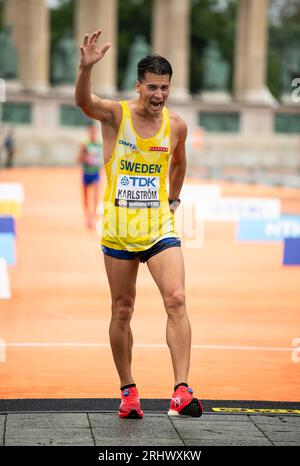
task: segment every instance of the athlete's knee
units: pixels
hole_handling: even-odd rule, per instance
[[[113,302],[112,307],[112,318],[121,322],[125,324],[131,320],[134,308],[134,300],[130,298],[120,298],[122,299],[118,299]]]
[[[170,314],[183,315],[185,312],[185,294],[183,290],[176,290],[164,296],[164,301],[166,309],[169,315]]]

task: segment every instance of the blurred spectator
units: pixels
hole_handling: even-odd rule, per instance
[[[13,128],[9,128],[9,130],[5,138],[4,142],[4,146],[6,154],[5,163],[6,168],[10,168],[13,166],[13,162],[15,151],[14,131],[14,129]]]
[[[96,211],[99,199],[99,192],[100,172],[102,164],[102,143],[99,139],[96,126],[92,125],[88,127],[88,137],[85,142],[81,145],[78,157],[78,161],[82,167],[83,201],[87,228],[94,228],[96,217]]]

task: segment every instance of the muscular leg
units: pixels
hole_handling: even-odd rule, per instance
[[[91,210],[90,214],[92,221],[92,225],[93,227],[96,221],[97,208],[99,200],[99,193],[100,191],[99,186],[99,182],[93,182],[91,186],[91,191],[92,196],[91,203]]]
[[[99,182],[95,182],[97,183],[94,183],[94,200],[93,209],[93,213],[94,219],[96,216],[97,208],[99,200],[99,196],[100,190]]]
[[[182,382],[187,382],[190,363],[191,335],[191,328],[185,305],[184,276],[184,266],[181,248],[180,247],[169,248],[154,256],[147,261],[148,267],[161,293],[168,316],[166,332],[167,343],[171,353],[174,375],[174,386]]]
[[[115,363],[120,379],[120,385],[123,386],[134,382],[131,371],[133,339],[130,323],[133,314],[136,291],[136,281],[139,264],[139,260],[122,260],[111,257],[104,254],[105,267],[110,287],[112,302],[112,314],[109,331],[110,342]]]
[[[82,186],[83,201],[83,205],[85,214],[85,216],[87,216],[88,208],[88,186],[84,184]]]
[[[91,193],[91,185],[87,185],[83,184],[82,190],[83,196],[83,202],[84,212],[86,224],[88,228],[92,228],[92,220],[90,212],[90,208],[91,200],[90,201]]]
[[[86,199],[86,204],[85,202],[86,210],[86,217],[87,227],[92,228],[94,224],[95,218],[95,198],[96,194],[95,193],[96,187],[96,183],[91,183],[87,186]]]

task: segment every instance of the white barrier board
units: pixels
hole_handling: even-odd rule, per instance
[[[2,183],[1,181],[0,186],[0,201],[15,201],[21,203],[24,201],[24,189],[22,184],[20,183]]]
[[[7,264],[5,259],[0,257],[0,299],[10,299],[11,297],[11,293],[9,279]]]

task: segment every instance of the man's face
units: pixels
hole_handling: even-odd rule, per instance
[[[136,89],[140,97],[144,107],[150,114],[155,115],[160,114],[168,98],[169,94],[170,82],[170,78],[169,74],[161,75],[153,74],[155,73],[146,72],[143,82],[137,81],[136,84]]]

